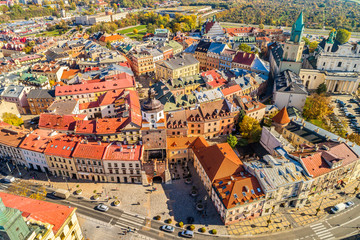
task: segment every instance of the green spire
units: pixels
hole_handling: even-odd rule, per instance
[[[213,15],[213,22],[216,22],[216,17],[217,16]]]
[[[294,24],[293,24],[291,32],[290,41],[299,43],[301,41],[304,28],[303,16],[303,12],[302,11]]]

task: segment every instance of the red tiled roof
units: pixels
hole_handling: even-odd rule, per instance
[[[244,65],[246,65],[251,66],[256,56],[256,55],[252,53],[249,53],[238,51],[233,60],[233,62],[238,63]]]
[[[41,113],[40,116],[39,124],[39,128],[43,128],[66,131],[67,130],[73,130],[75,129],[76,121],[83,120],[88,116],[86,114],[60,115],[55,114]]]
[[[306,156],[301,158],[301,160],[308,173],[312,176],[315,177],[325,174],[333,170],[326,161],[327,160],[328,162],[341,160],[342,164],[338,167],[343,167],[357,160],[358,158],[357,154],[354,153],[348,145],[344,143],[341,143],[329,148],[329,150],[324,150],[321,148],[317,153]],[[295,155],[306,155],[303,153],[298,153]]]
[[[211,182],[217,179],[233,175],[233,174],[244,171],[242,162],[241,161],[233,150],[228,143],[223,143],[197,149],[192,148],[200,162]]]
[[[271,119],[273,120],[273,121],[279,124],[286,124],[290,122],[290,121],[286,107],[285,107]]]
[[[97,142],[90,142],[86,143],[78,143],[73,153],[73,157],[76,158],[84,158],[101,160],[105,151],[106,147],[110,144],[109,143]]]
[[[0,197],[6,207],[14,208],[19,210],[22,212],[22,216],[27,219],[31,219],[39,221],[44,223],[48,223],[54,226],[52,229],[55,234],[59,231],[67,220],[75,210],[75,208],[58,204],[33,199],[19,196],[6,193],[0,191]]]
[[[228,81],[224,79],[221,74],[220,74],[215,70],[211,70],[201,73],[201,75],[203,78],[207,76],[211,76],[213,80],[206,83],[208,84],[213,88],[214,88],[225,85],[227,82]]]
[[[124,145],[112,143],[112,144],[108,145],[106,148],[103,158],[105,160],[130,161],[140,161],[142,156],[142,152],[143,150],[142,145]]]
[[[262,103],[258,101],[247,95],[243,95],[245,96],[239,96],[240,101],[238,101],[238,102],[240,106],[246,113],[246,114],[260,110],[266,108],[266,106]]]
[[[125,122],[129,119],[127,118],[101,118],[103,119],[85,120],[81,120],[76,122],[76,126],[75,133],[82,134],[111,134],[119,132],[125,126],[126,126]]]
[[[229,87],[228,87],[221,90],[224,96],[225,96],[238,92],[242,90],[240,86],[241,85],[234,85]]]
[[[250,33],[257,29],[253,27],[240,27],[238,28],[225,28],[225,32],[232,36],[236,36],[242,33]]]
[[[120,41],[124,39],[124,37],[120,35],[116,34],[114,35],[108,36],[104,36],[104,35],[100,37],[99,41],[106,42],[111,41],[109,42],[116,41]]]
[[[244,204],[247,202],[245,201],[252,202],[260,199],[260,197],[264,197],[265,194],[256,178],[250,174],[244,172],[243,175],[239,174],[237,175],[229,176],[215,180],[213,185],[216,189],[220,196],[225,208],[229,209],[234,207],[238,204]]]
[[[135,86],[135,82],[134,78],[130,75],[124,72],[116,75],[117,80],[112,80],[97,82],[92,83],[92,82],[88,83],[86,82],[81,84],[61,86],[56,86],[55,89],[55,95],[58,96],[74,95],[81,94],[99,92],[103,92],[112,90],[117,89],[130,88]]]
[[[37,152],[44,152],[46,148],[53,138],[56,137],[62,136],[62,134],[58,134],[58,133],[52,136],[52,130],[44,129],[36,129],[33,133],[29,134],[22,142],[20,146],[20,148]]]
[[[94,101],[92,102],[80,103],[79,105],[79,109],[82,110],[86,109],[95,108],[99,107],[99,105],[98,101]]]
[[[76,136],[61,136],[63,137],[53,138],[50,144],[49,143],[45,151],[46,156],[47,155],[62,156],[60,157],[70,158],[77,144],[83,138]]]
[[[79,72],[81,71],[78,69],[70,69],[68,70],[64,70],[61,77],[62,81],[64,79],[69,79],[73,77]]]
[[[167,149],[182,149],[189,148],[191,147],[193,143],[198,137],[167,137]]]

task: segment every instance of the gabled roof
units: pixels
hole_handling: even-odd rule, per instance
[[[193,143],[198,137],[167,137],[167,148],[168,150],[185,149],[190,148]]]
[[[293,153],[302,156],[301,161],[309,174],[313,177],[317,177],[338,168],[338,167],[332,169],[328,162],[337,161],[342,161],[342,163],[339,167],[344,167],[349,164],[357,160],[359,156],[345,143],[324,143],[320,145],[319,151],[311,152],[311,154],[303,153]],[[322,148],[323,145],[330,145],[326,150]]]
[[[127,73],[124,72],[116,75],[116,80],[110,80],[97,82],[93,82],[80,84],[60,86],[56,86],[55,91],[55,95],[58,96],[75,95],[89,93],[99,92],[103,92],[116,89],[129,88],[134,87],[135,85],[135,81],[133,77]]]
[[[256,56],[256,55],[252,53],[249,53],[238,51],[233,60],[233,62],[238,63],[244,65],[246,65],[251,66]]]
[[[222,143],[198,149],[193,149],[196,156],[199,160],[206,173],[210,180],[212,182],[217,179],[233,175],[233,174],[238,173],[244,171],[242,162],[235,153],[228,143]]]
[[[103,160],[107,160],[126,161],[140,161],[142,156],[143,146],[141,145],[124,145],[113,143],[112,143],[106,147],[103,157]]]
[[[96,142],[81,142],[79,143],[78,143],[73,153],[73,157],[76,158],[81,158],[92,159],[101,160],[104,154],[106,148],[109,144],[110,143]]]
[[[48,145],[55,136],[57,137],[62,136],[56,132],[51,131],[53,130],[43,129],[36,129],[33,133],[29,134],[22,142],[20,146],[20,148],[27,150],[43,153],[47,147]]]
[[[276,114],[272,119],[273,121],[279,124],[288,124],[290,121],[286,107],[284,107],[281,111]]]
[[[265,196],[265,194],[260,185],[256,177],[250,174],[242,172],[243,173],[218,179],[214,181],[213,186],[216,190],[216,191],[220,196],[223,203],[226,209],[232,208],[239,204],[243,204],[259,200]]]
[[[40,89],[33,89],[27,94],[27,98],[30,99],[38,98],[41,99],[46,98],[51,99],[55,98],[55,92],[54,90]]]
[[[78,142],[82,140],[82,138],[77,136],[63,136],[59,137],[53,138],[50,144],[49,143],[44,153],[47,155],[51,155],[63,157],[67,158],[71,158],[74,150]]]
[[[55,234],[62,228],[71,214],[75,212],[75,208],[70,207],[45,201],[42,201],[10,194],[2,192],[0,192],[0,197],[6,207],[18,209],[22,212],[22,216],[27,219],[32,219],[44,223],[48,223],[54,226],[52,229]]]
[[[61,115],[55,114],[43,113],[41,114],[40,115],[39,124],[39,128],[44,128],[49,129],[66,131],[69,130],[73,130],[75,129],[76,121],[83,120],[88,116],[85,114]]]

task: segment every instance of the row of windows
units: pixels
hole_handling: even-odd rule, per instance
[[[119,166],[117,165],[119,164],[115,163],[112,165],[111,163],[108,163],[108,167],[111,168],[113,166],[116,168]],[[128,166],[130,168],[134,167],[133,166],[133,163],[129,163]],[[121,163],[121,167],[125,168],[124,167],[126,166],[125,163]],[[138,168],[139,166],[138,162],[137,164],[136,162],[135,167]]]

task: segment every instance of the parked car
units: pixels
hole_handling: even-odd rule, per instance
[[[180,235],[187,238],[193,238],[194,234],[193,231],[187,230],[185,230],[181,232]]]
[[[8,175],[10,176],[6,176],[3,180],[3,182],[7,183],[11,183],[15,181],[15,177]]]
[[[359,192],[356,196],[356,197],[360,199],[360,194]]]
[[[95,208],[95,209],[100,211],[105,212],[109,210],[109,207],[104,204],[100,203],[102,204],[98,204]]]
[[[344,203],[339,203],[341,204],[338,204],[332,208],[331,209],[331,213],[335,214],[346,209],[347,207],[348,206]]]
[[[350,104],[348,104],[347,107],[352,108],[352,105]]]
[[[349,114],[345,116],[348,118],[356,118],[353,114]]]
[[[350,201],[349,201],[345,203],[346,207],[347,208],[348,208],[354,205],[354,202]]]
[[[175,229],[174,226],[166,225],[164,225],[160,227],[160,229],[166,232],[174,232]]]

